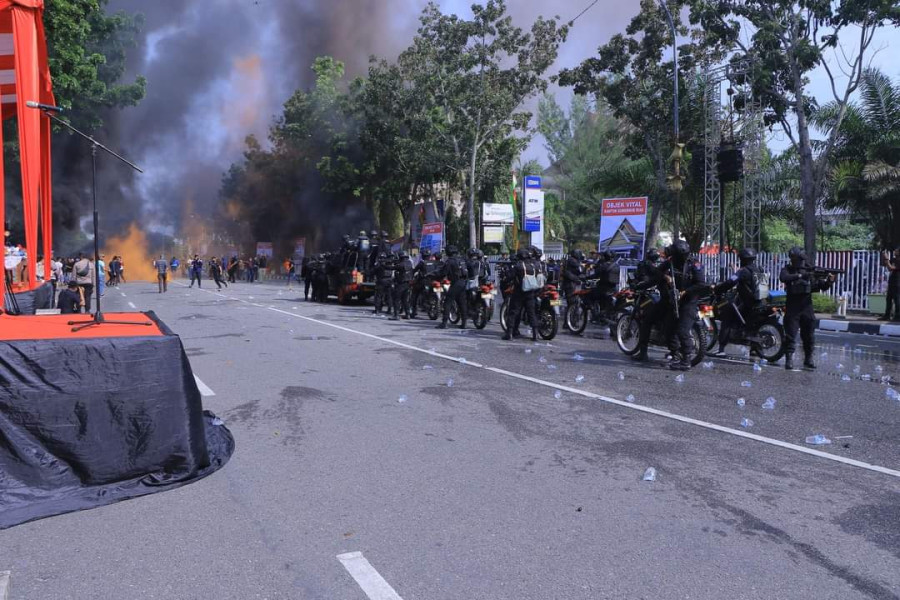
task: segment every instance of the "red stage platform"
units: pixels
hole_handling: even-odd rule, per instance
[[[106,320],[115,320],[141,322],[150,322],[150,326],[138,325],[104,324],[89,327],[78,332],[71,332],[73,325],[69,325],[70,321],[90,322],[92,315],[80,314],[25,316],[0,315],[0,341],[79,339],[161,336],[165,335],[155,320],[142,313],[103,313]]]

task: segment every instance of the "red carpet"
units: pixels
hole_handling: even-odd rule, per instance
[[[164,336],[155,320],[142,313],[104,313],[105,320],[119,320],[139,322],[150,322],[151,326],[137,325],[103,324],[90,327],[76,333],[70,331],[74,325],[69,325],[69,321],[91,321],[91,315],[79,314],[71,315],[10,316],[0,314],[0,341],[59,339],[79,339],[133,337]]]

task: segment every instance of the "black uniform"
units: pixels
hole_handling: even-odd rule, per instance
[[[642,285],[650,286],[655,285],[660,289],[660,301],[641,323],[640,342],[641,354],[645,355],[654,323],[663,320],[670,352],[680,355],[679,367],[690,368],[690,359],[693,341],[691,335],[691,330],[697,318],[699,298],[707,289],[704,267],[697,261],[688,259],[680,266],[670,260],[661,263],[657,269],[649,274],[651,278]],[[673,302],[673,291],[665,276],[673,273],[676,290],[680,295],[678,306],[678,316],[676,317]]]
[[[446,259],[438,275],[442,279],[450,280],[450,286],[444,306],[441,328],[445,328],[449,320],[450,307],[451,301],[455,301],[461,317],[460,328],[464,328],[468,317],[468,304],[466,300],[466,282],[469,276],[465,260],[455,255]]]
[[[784,320],[785,338],[785,353],[789,363],[796,348],[796,337],[799,329],[803,344],[806,366],[812,366],[812,358],[815,344],[814,333],[816,321],[812,300],[812,292],[828,290],[832,286],[830,281],[816,278],[811,268],[804,264],[800,266],[788,264],[781,270],[780,279],[785,285],[786,293],[786,306]]]
[[[407,257],[398,259],[395,265],[393,272],[393,291],[392,295],[393,305],[393,318],[398,318],[401,312],[405,318],[410,318],[410,309],[409,305],[410,295],[410,285],[413,279],[413,266],[411,260]]]
[[[391,301],[391,293],[393,273],[389,268],[390,256],[386,253],[380,252],[374,264],[374,271],[376,290],[374,300],[374,311],[376,314],[382,311],[382,307],[387,307],[390,311]]]
[[[434,261],[429,257],[427,258],[423,257],[418,263],[413,270],[413,280],[409,302],[410,308],[410,317],[415,318],[417,313],[419,298],[425,291],[426,287],[430,282],[430,276],[434,271]]]
[[[523,285],[526,275],[538,275],[542,270],[535,260],[528,258],[520,258],[513,267],[514,281],[514,289],[508,309],[508,330],[505,339],[509,339],[513,335],[519,336],[519,328],[521,321],[523,307],[532,329],[532,339],[537,340],[538,321],[536,307],[536,300],[539,290],[525,291]]]
[[[885,312],[882,318],[885,320],[891,320],[892,314],[892,304],[893,306],[893,321],[900,321],[900,258],[891,258],[888,262],[888,268],[890,272],[888,280]]]
[[[562,283],[562,289],[567,305],[573,303],[576,287],[580,284],[583,273],[581,262],[576,258],[570,254],[566,258],[561,277]]]
[[[716,292],[721,293],[736,287],[737,293],[736,302],[729,303],[721,313],[721,329],[719,335],[719,350],[722,351],[727,345],[734,327],[740,327],[751,322],[756,309],[761,305],[762,301],[758,296],[759,285],[764,273],[756,264],[750,264],[742,267],[730,278],[716,286]]]

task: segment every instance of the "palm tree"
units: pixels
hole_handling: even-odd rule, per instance
[[[861,86],[861,102],[850,105],[838,138],[831,171],[829,200],[833,205],[845,207],[864,218],[875,231],[876,239],[884,247],[897,248],[900,244],[900,82],[893,82],[883,73],[875,69],[867,69],[864,74]],[[815,116],[815,122],[821,129],[829,130],[836,118],[836,107],[830,104],[821,108]]]

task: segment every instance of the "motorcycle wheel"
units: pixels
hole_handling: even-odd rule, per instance
[[[697,366],[705,358],[707,346],[707,327],[702,321],[694,322],[691,332],[692,341],[693,348],[691,360],[690,362],[692,366]]]
[[[457,304],[455,300],[448,299],[449,305],[449,320],[451,324],[455,325],[460,322],[460,312]]]
[[[566,307],[565,318],[565,323],[567,327],[573,334],[580,335],[585,331],[588,319],[588,312],[584,303],[579,299]]]
[[[707,327],[707,344],[706,351],[707,353],[712,352],[718,342],[719,330],[718,322],[713,318],[704,318],[702,322]]]
[[[508,328],[508,314],[509,302],[506,300],[504,300],[501,306],[500,311],[500,325],[504,332],[506,332]]]
[[[639,351],[640,323],[638,319],[629,314],[622,314],[618,319],[615,326],[615,336],[617,345],[622,352],[629,356],[633,356]]]
[[[785,354],[784,341],[785,335],[783,327],[778,323],[766,322],[758,329],[758,335],[762,342],[753,344],[753,347],[761,358],[765,359],[771,363],[778,361]]]
[[[440,315],[440,304],[436,296],[430,296],[427,301],[427,314],[430,320],[437,320]]]
[[[478,329],[484,329],[488,322],[488,312],[486,307],[483,303],[479,303],[481,304],[476,308],[474,313],[473,322],[474,326]]]
[[[545,340],[552,340],[558,332],[558,319],[555,311],[550,308],[545,308],[540,310],[538,315],[539,323],[538,332],[541,338]]]

